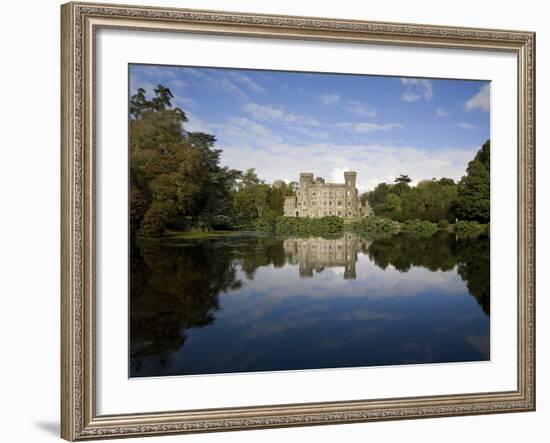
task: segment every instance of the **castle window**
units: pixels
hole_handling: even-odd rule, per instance
[[[298,206],[301,206],[301,202],[298,202]]]
[[[348,211],[348,215],[350,216],[352,214],[351,211]]]
[[[341,216],[342,215],[342,211],[338,211],[337,215]]]
[[[324,206],[327,206],[327,202],[326,199],[323,203]]]
[[[349,199],[347,202],[347,206],[351,206],[351,202]]]
[[[340,200],[338,200],[337,203],[338,206],[342,206],[342,201]]]
[[[348,197],[349,196],[351,196],[351,192],[349,189],[347,192]]]
[[[329,206],[332,206],[332,200],[329,200]]]

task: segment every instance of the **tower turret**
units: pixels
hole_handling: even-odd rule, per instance
[[[354,188],[356,187],[356,179],[357,173],[354,171],[345,171],[344,174],[346,186]]]
[[[313,173],[301,172],[300,175],[300,188],[304,187],[313,183],[314,174]]]

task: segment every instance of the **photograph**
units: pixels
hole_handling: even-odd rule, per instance
[[[309,72],[129,63],[128,68],[128,176],[129,344],[128,369],[130,378],[392,366],[491,361],[491,257],[490,253],[491,175],[491,81],[470,78],[449,79],[324,72]]]

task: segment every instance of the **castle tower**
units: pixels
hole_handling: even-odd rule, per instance
[[[356,179],[357,173],[354,171],[346,171],[345,173],[344,171],[345,183],[347,187],[350,187],[355,188],[356,186]]]
[[[312,173],[301,172],[300,175],[300,188],[302,188],[313,183],[314,174]]]

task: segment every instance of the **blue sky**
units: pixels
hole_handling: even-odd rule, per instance
[[[130,95],[142,86],[150,97],[157,83],[169,87],[174,95],[173,104],[186,111],[189,121],[185,126],[185,130],[206,132],[216,136],[218,148],[223,150],[222,164],[237,169],[256,168],[258,175],[269,183],[277,179],[296,180],[300,171],[311,172],[330,181],[343,181],[343,171],[352,169],[358,172],[357,180],[360,191],[370,190],[379,182],[390,182],[401,174],[408,174],[415,183],[423,179],[450,177],[458,180],[465,172],[467,164],[490,135],[489,103],[490,99],[490,83],[484,81],[431,79],[271,71],[142,65],[130,65]]]

